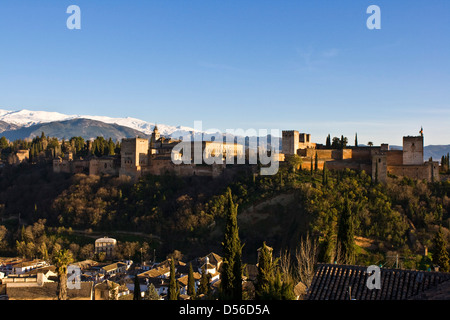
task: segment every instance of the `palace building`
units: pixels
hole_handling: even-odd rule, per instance
[[[282,150],[281,159],[285,159],[296,154],[302,158],[302,168],[310,169],[311,163],[315,164],[317,159],[318,169],[322,170],[324,166],[328,169],[342,170],[347,168],[357,170],[364,170],[374,178],[381,182],[385,182],[388,175],[405,176],[415,179],[431,181],[439,179],[439,162],[429,160],[424,162],[424,139],[422,129],[420,136],[407,136],[403,137],[403,150],[390,150],[389,144],[381,144],[381,146],[360,146],[348,147],[341,149],[333,149],[310,143],[310,134],[304,134],[294,130],[282,131]]]
[[[111,175],[126,176],[136,179],[146,174],[162,175],[167,172],[182,176],[205,176],[216,177],[222,174],[226,168],[226,160],[236,160],[232,163],[248,163],[249,150],[243,144],[218,141],[185,141],[162,137],[156,125],[150,139],[138,138],[122,139],[120,157],[115,156],[74,160],[70,154],[64,158],[59,157],[53,161],[53,172],[82,173],[94,175],[106,174]],[[430,160],[424,162],[424,139],[422,129],[419,136],[403,136],[403,150],[391,150],[388,144],[382,144],[378,146],[350,146],[339,149],[328,148],[322,145],[312,142],[311,135],[294,130],[286,130],[282,132],[280,153],[276,157],[281,164],[294,155],[299,156],[302,160],[302,168],[310,170],[311,165],[316,165],[320,171],[325,167],[330,170],[342,170],[346,169],[363,170],[374,178],[381,182],[386,182],[388,175],[405,176],[415,179],[431,181],[439,179],[439,162]]]

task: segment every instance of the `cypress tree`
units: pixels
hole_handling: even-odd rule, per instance
[[[286,279],[283,280],[280,295],[282,300],[296,300],[296,297],[294,293],[294,283],[291,281],[289,281]]]
[[[109,138],[108,145],[108,155],[113,156],[111,155],[115,155],[115,145],[111,138]]]
[[[439,271],[448,272],[450,271],[449,258],[449,254],[447,250],[447,244],[441,227],[439,227],[439,230],[436,235],[434,239],[434,248],[432,253],[433,263],[439,266]]]
[[[206,271],[206,267],[204,264],[202,267],[202,273],[201,277],[200,282],[197,293],[197,296],[199,296],[202,294],[208,296],[210,292],[209,287],[209,281],[210,283],[209,275]]]
[[[256,281],[255,290],[255,298],[258,300],[263,300],[268,298],[271,290],[271,286],[274,281],[274,264],[272,260],[272,251],[264,241],[263,246],[259,249],[258,264],[258,273]]]
[[[23,241],[27,242],[28,241],[28,237],[26,235],[25,228],[23,224],[21,229],[20,236],[20,240]]]
[[[3,136],[0,139],[0,150],[3,150],[8,148],[9,146],[8,140]]]
[[[314,170],[315,171],[317,172],[318,168],[318,155],[317,150],[315,154]]]
[[[170,267],[170,276],[169,281],[168,296],[168,300],[178,300],[179,292],[179,291],[175,276],[175,267],[174,260],[175,259],[171,258]]]
[[[189,265],[188,280],[187,294],[193,299],[195,298],[195,293],[196,295],[195,288],[195,282],[192,265],[191,262]]]
[[[311,177],[313,174],[313,168],[314,170],[313,165],[313,156],[311,156],[310,165],[310,169]]]
[[[358,145],[358,142],[357,133],[355,135],[355,147],[359,146]]]
[[[333,263],[335,259],[335,254],[336,248],[335,241],[336,243],[335,234],[333,227],[331,226],[327,232],[326,232],[324,241],[323,248],[322,260],[326,263]]]
[[[242,251],[241,243],[239,238],[237,222],[237,206],[233,202],[232,196],[230,187],[227,191],[228,197],[228,204],[224,240],[222,243],[223,255],[223,259],[221,277],[221,298],[224,300],[242,300],[242,263],[241,259]]]
[[[445,172],[447,172],[447,174],[450,170],[450,153],[447,153],[447,154],[445,158]]]
[[[137,274],[134,278],[134,289],[133,300],[140,300],[142,299],[141,294],[140,285],[139,280]]]
[[[331,137],[329,133],[326,140],[326,147],[327,149],[331,148]]]
[[[328,173],[326,168],[326,164],[324,161],[324,164],[322,174],[322,184],[323,186],[327,186],[328,184]]]
[[[295,299],[293,287],[293,283],[289,276],[285,274],[283,275],[279,267],[278,268],[279,258],[273,260],[272,253],[272,249],[264,242],[262,247],[259,249],[258,264],[258,271],[257,280],[255,286],[255,300],[293,300]]]
[[[345,264],[353,264],[355,261],[355,248],[354,237],[353,216],[351,211],[350,202],[346,194],[344,201],[344,207],[343,211],[340,216],[337,237],[337,241],[340,245],[341,253]]]

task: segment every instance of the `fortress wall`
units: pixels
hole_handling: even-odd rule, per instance
[[[345,170],[346,168],[356,170],[361,170],[362,166],[363,167],[361,163],[352,161],[351,162],[347,161],[327,161],[326,164],[327,169],[332,170]]]
[[[102,175],[100,174],[117,175],[118,171],[114,163],[114,159],[93,159],[89,161],[89,174],[92,175]]]
[[[306,157],[309,149],[300,149],[298,150],[297,151],[297,155],[301,156],[302,157]]]
[[[429,166],[425,165],[410,165],[406,166],[388,166],[387,169],[388,173],[398,176],[403,177],[401,176],[406,176],[411,178],[420,180],[425,179],[429,181],[431,181],[431,171]]]
[[[221,174],[224,168],[224,165],[204,165],[198,166],[194,164],[183,164],[177,165],[173,163],[167,159],[151,159],[151,165],[144,172],[156,175],[160,175],[164,174],[168,171],[180,176],[195,176],[193,175],[202,176],[208,176],[215,177]]]
[[[312,148],[307,149],[299,150],[299,155],[308,158],[309,161],[311,157],[315,158],[317,152],[317,157],[320,159],[328,160],[333,159],[335,160],[350,159],[352,158],[352,152],[354,152],[350,149],[345,149],[341,150],[335,149],[310,149]]]
[[[301,166],[302,170],[311,170],[311,158],[302,158],[303,161]],[[323,170],[324,165],[327,161],[328,160],[319,159],[318,162],[318,170]],[[313,170],[315,163],[313,158],[313,160],[313,164],[312,162]]]
[[[63,159],[54,159],[53,162],[53,172],[58,173],[62,172],[67,173],[88,173],[90,164],[89,160],[72,160],[74,161]]]
[[[317,152],[318,159],[332,159],[332,152],[335,150],[329,150],[315,149],[307,148],[309,149],[305,149],[299,150],[302,152],[303,156],[308,158],[308,160],[309,162],[311,157],[315,158],[316,152]]]
[[[385,182],[387,177],[387,156],[384,154],[378,154],[373,156],[372,161],[372,167],[371,165],[372,170],[371,172],[372,178],[376,179],[381,182]]]
[[[371,152],[372,150],[368,148],[354,148],[352,152],[352,159],[356,161],[367,161],[371,160]]]
[[[403,151],[401,150],[391,150],[386,153],[387,155],[387,165],[390,166],[396,166],[403,165]]]
[[[150,162],[150,166],[146,167],[144,173],[149,173],[155,175],[159,175],[163,174],[167,171],[175,171],[174,166],[174,165],[170,160],[160,159],[151,159]]]
[[[329,170],[345,170],[346,168],[356,170],[364,170],[368,174],[372,173],[372,168],[370,163],[365,163],[363,162],[344,160],[322,159],[318,159],[318,170],[323,170],[324,166]],[[302,170],[311,170],[311,158],[303,158],[303,162],[301,166]],[[314,158],[312,165],[314,169]]]
[[[58,173],[64,172],[65,173],[70,173],[71,171],[71,167],[69,161],[65,160],[59,160],[55,159],[54,161],[53,159],[53,172]]]
[[[87,173],[89,169],[89,161],[87,160],[72,160],[71,163],[72,173]]]
[[[343,149],[342,152],[342,159],[351,159],[352,157],[352,149]]]

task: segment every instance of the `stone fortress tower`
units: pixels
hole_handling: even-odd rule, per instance
[[[151,136],[151,140],[150,142],[154,144],[160,139],[160,135],[157,125],[155,125],[154,129]]]
[[[128,139],[123,139],[121,146],[121,163],[119,171],[119,175],[121,176],[125,175],[134,178],[141,175],[141,173],[148,164],[148,156],[149,146],[148,139],[138,138],[132,138]]]
[[[299,145],[299,132],[295,130],[291,130],[287,131],[282,131],[282,153],[286,155],[292,155],[297,154],[297,150],[299,149],[298,143]]]
[[[282,133],[282,153],[285,155],[291,155],[298,154],[298,151],[309,148],[315,148],[316,144],[311,142],[311,135],[304,133],[299,133],[299,131],[293,130],[283,130]]]
[[[435,181],[439,180],[439,162],[430,160],[424,162],[424,144],[423,129],[420,129],[420,136],[403,136],[403,150],[390,150],[388,143],[380,146],[348,146],[343,149],[336,149],[326,148],[322,145],[311,142],[310,134],[300,133],[295,130],[282,131],[282,154],[279,158],[287,160],[290,156],[297,155],[302,158],[302,168],[309,170],[312,164],[315,163],[317,157],[318,169],[322,170],[325,166],[329,169],[340,170],[346,169],[363,170],[370,174],[372,178],[382,182],[387,181],[388,175],[398,176],[400,177],[404,176],[420,180]]]
[[[409,136],[403,137],[403,165],[419,165],[423,164],[424,160],[424,142],[423,135],[413,137]]]

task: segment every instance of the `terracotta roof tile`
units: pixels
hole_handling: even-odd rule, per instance
[[[418,270],[388,269],[381,268],[381,289],[376,289],[370,290],[366,284],[369,275],[366,273],[367,267],[362,266],[323,264],[319,264],[311,285],[307,292],[306,299],[311,300],[349,300],[351,295],[351,299],[362,300],[405,300],[420,296],[425,296],[428,291],[438,288],[443,284],[448,284],[448,288],[450,293],[450,273],[417,271]],[[442,294],[442,289],[439,294]]]

